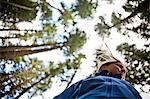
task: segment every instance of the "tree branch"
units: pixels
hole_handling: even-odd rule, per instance
[[[75,75],[77,72],[77,70],[75,70],[75,71],[71,78],[66,87],[66,90],[68,88],[72,81],[75,76]]]
[[[38,81],[34,83],[30,86],[26,88],[20,93],[19,94],[18,96],[13,99],[18,99],[20,97],[29,90],[37,84],[43,80],[49,77],[51,75],[49,74],[47,75],[44,77],[43,77]]]
[[[145,0],[141,2],[138,6],[139,7],[136,7],[134,11],[127,17],[125,19],[121,20],[112,26],[108,27],[108,29],[110,29],[118,25],[119,24],[123,23],[127,21],[131,18],[138,14],[139,13],[143,11],[147,11],[145,10],[150,8],[149,7],[150,1],[149,0]]]
[[[46,2],[46,0],[43,0],[44,3],[54,9],[58,11],[62,14],[64,13],[59,9],[51,5],[50,3]]]

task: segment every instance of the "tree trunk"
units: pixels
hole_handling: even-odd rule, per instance
[[[4,0],[0,1],[0,3],[5,3],[19,8],[26,10],[31,10],[29,11],[34,10],[32,8],[22,5],[21,5],[14,3],[6,1],[2,1]]]
[[[29,32],[27,31],[36,32],[43,32],[40,30],[36,30],[30,29],[28,30],[24,29],[26,30],[14,29],[7,29],[4,28],[0,29],[0,31],[24,31]]]
[[[48,44],[44,44],[38,45],[34,45],[20,46],[4,46],[0,47],[0,52],[6,52],[13,51],[17,51],[30,50],[33,48],[43,47],[47,47],[56,46],[60,44],[58,43],[59,44],[55,43],[52,43]]]
[[[13,58],[26,55],[38,53],[42,52],[49,51],[56,49],[62,48],[65,46],[61,46],[55,45],[55,46],[50,47],[52,48],[40,48],[39,50],[39,48],[31,50],[32,49],[27,50],[13,51],[2,52],[1,50],[0,54],[0,59],[15,59]]]

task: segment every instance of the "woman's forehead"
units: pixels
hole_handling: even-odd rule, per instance
[[[113,63],[119,66],[120,67],[124,67],[125,69],[125,65],[120,62],[115,62],[117,63]]]

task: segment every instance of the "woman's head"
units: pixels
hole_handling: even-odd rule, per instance
[[[102,63],[101,66],[100,65],[98,71],[105,70],[109,71],[110,72],[114,75],[116,74],[120,74],[123,80],[124,79],[125,79],[126,72],[126,68],[124,64],[122,64],[119,60],[114,59],[108,60]]]

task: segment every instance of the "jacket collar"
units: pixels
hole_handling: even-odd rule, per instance
[[[103,70],[98,72],[94,75],[97,76],[105,76],[112,77],[120,79],[122,78],[121,74],[118,74],[112,75],[112,73],[106,70]]]

